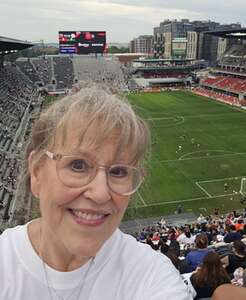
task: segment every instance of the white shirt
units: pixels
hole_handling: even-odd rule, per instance
[[[32,247],[27,232],[27,225],[22,225],[11,229],[7,229],[0,237],[0,300],[55,300],[62,299],[105,300],[191,300],[192,298],[182,280],[178,272],[167,257],[154,251],[148,245],[144,245],[138,242],[132,237],[122,233],[118,228],[114,233],[104,244],[96,256],[90,267],[89,262],[80,268],[70,272],[60,272],[46,266],[47,276],[45,274],[43,263]]]
[[[184,244],[194,244],[195,242],[195,238],[196,238],[195,234],[193,237],[192,234],[189,238],[184,234],[186,233],[182,233],[177,239],[178,242]]]

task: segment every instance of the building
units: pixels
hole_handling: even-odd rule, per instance
[[[186,55],[186,48],[187,40],[186,42],[187,35],[187,31],[192,31],[192,25],[187,18],[180,21],[174,20],[172,21],[168,19],[160,23],[160,26],[154,28],[154,55],[158,57],[162,57],[166,59],[177,58],[179,57],[183,59]]]
[[[143,53],[151,55],[153,55],[153,36],[151,35],[143,35],[133,39],[130,43],[130,53]]]
[[[194,31],[191,31],[187,32],[187,41],[186,54],[186,58],[189,59],[197,59],[198,47],[198,33]]]
[[[218,61],[225,51],[228,45],[227,40],[207,34],[207,32],[218,30],[240,29],[241,25],[237,23],[235,24],[221,25],[220,23],[211,21],[191,21],[188,19],[181,19],[180,21],[167,19],[161,22],[159,27],[154,27],[154,56],[156,57],[168,59],[186,59],[184,58],[191,59],[205,60],[212,65]]]

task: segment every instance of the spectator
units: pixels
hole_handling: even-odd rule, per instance
[[[230,225],[226,227],[226,231],[227,231],[226,235],[224,237],[224,242],[229,243],[239,240],[241,240],[242,237],[240,233],[236,231],[236,229],[234,225]]]
[[[232,278],[233,277],[233,273],[237,268],[241,267],[245,269],[246,267],[246,257],[245,244],[241,241],[235,241],[233,244],[232,251],[233,249],[233,253],[228,255],[221,259],[222,263],[225,265],[226,269],[226,270],[231,277]]]
[[[241,218],[240,216],[237,222],[237,223],[234,224],[236,231],[240,231],[244,229],[244,225],[245,225],[243,222],[242,216]]]
[[[226,284],[219,286],[215,291],[211,300],[233,300],[231,299],[240,300],[245,300],[246,298],[246,288],[245,288],[234,286],[230,284]]]
[[[201,267],[195,272],[191,275],[190,280],[197,294],[195,299],[211,297],[215,289],[220,285],[226,283],[230,283],[230,279],[223,267],[220,261],[218,253],[213,252],[209,252],[204,258]]]
[[[204,234],[200,234],[196,236],[195,243],[196,249],[194,250],[192,250],[187,254],[186,259],[187,262],[190,267],[189,272],[193,271],[198,267],[196,266],[200,266],[202,262],[204,257],[210,252],[214,250],[210,249],[207,248],[208,244],[208,240],[206,235]]]
[[[244,269],[241,267],[240,267],[236,269],[233,274],[233,279],[232,277],[231,283],[238,286],[243,286],[244,282],[243,281]]]
[[[188,225],[186,225],[183,230],[183,234],[182,232],[181,234],[177,239],[178,242],[181,243],[188,245],[190,245],[194,244],[195,240],[195,236],[191,234],[190,229]]]
[[[180,257],[180,247],[178,242],[176,241],[171,241],[170,246],[163,244],[161,247],[161,252],[167,256],[172,262],[173,264],[180,273],[181,274],[183,274],[189,272],[189,267],[186,261],[182,259],[178,258]]]

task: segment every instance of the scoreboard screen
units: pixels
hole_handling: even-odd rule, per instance
[[[106,32],[104,31],[59,31],[59,52],[62,54],[81,54],[100,53],[104,53],[106,50]]]

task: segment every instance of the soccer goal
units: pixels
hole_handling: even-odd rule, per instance
[[[241,203],[244,203],[246,200],[246,179],[244,176],[241,180],[241,184],[239,193],[241,197]]]
[[[246,177],[243,177],[241,180],[241,184],[239,193],[242,195],[246,196]]]

